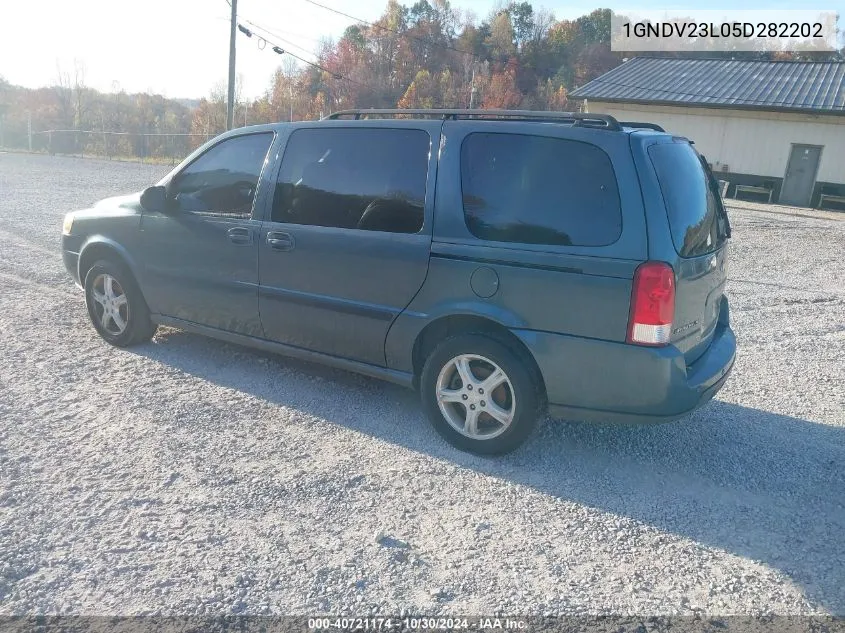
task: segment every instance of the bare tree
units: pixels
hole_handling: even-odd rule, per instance
[[[299,66],[296,60],[291,57],[286,57],[283,62],[280,68],[287,88],[288,110],[288,119],[292,121],[294,117],[298,92],[295,88],[295,83],[299,72]]]
[[[63,70],[58,60],[56,62],[57,72],[56,83],[54,90],[57,99],[60,121],[60,125],[65,128],[71,128],[73,125],[73,105],[72,82],[69,73]]]
[[[76,59],[74,61],[73,84],[73,89],[75,116],[74,122],[77,129],[82,129],[86,121],[91,102],[85,80],[86,69],[84,63]]]
[[[541,8],[535,12],[532,33],[531,37],[534,42],[540,42],[547,36],[549,29],[555,24],[555,18],[553,13],[549,10],[545,8]]]
[[[55,91],[57,96],[62,124],[67,127],[79,130],[84,126],[91,106],[90,92],[85,83],[85,76],[86,72],[85,65],[79,59],[74,59],[72,73],[63,69],[57,59],[57,77]]]

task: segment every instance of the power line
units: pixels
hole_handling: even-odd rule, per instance
[[[272,46],[272,50],[278,54],[286,54],[302,62],[329,74],[336,79],[344,79],[341,75],[330,70],[322,66],[321,65],[298,56],[288,50],[284,49],[275,42],[263,36],[256,34],[260,41],[263,41]],[[251,30],[239,23],[237,28],[244,34],[251,38],[253,34]],[[262,48],[260,42],[258,47]]]
[[[479,61],[477,57],[474,53],[446,44],[442,45],[429,41],[424,38],[405,32],[403,32],[367,21],[322,4],[313,0],[304,0],[305,2],[329,11],[373,28],[379,29],[393,33],[402,37],[410,38],[430,46],[439,46],[472,57],[473,61]]]
[[[299,33],[273,27],[273,32],[255,23],[245,19],[244,21],[276,37],[282,38],[283,37],[293,37],[302,40],[307,40],[316,43],[320,43],[325,40],[322,38],[315,38],[306,36]],[[278,35],[278,33],[283,33],[283,36]]]
[[[474,53],[448,44],[441,45],[425,39],[425,38],[370,22],[320,3],[315,0],[303,0],[303,1],[373,28],[393,33],[401,37],[412,39],[430,46],[438,46],[461,54],[470,56],[474,63],[479,63],[483,60]],[[559,68],[549,64],[536,67],[536,72],[541,75],[550,75],[555,74],[551,71],[557,71]]]
[[[286,54],[306,64],[330,75],[333,79],[346,81],[360,86],[366,88],[371,89],[371,87],[363,83],[330,70],[319,64],[303,58],[279,46],[275,41],[256,33],[257,38],[271,45],[273,51],[279,54]],[[248,37],[252,37],[253,33],[249,29],[238,23],[238,29]],[[266,33],[270,33],[265,29],[257,27]]]
[[[244,22],[265,33],[271,37],[273,37],[290,47],[295,48],[309,55],[314,55],[314,53],[305,48],[287,40],[275,33],[249,20],[244,19]]]
[[[262,42],[271,44],[271,49],[278,54],[286,54],[306,64],[329,74],[335,79],[349,82],[370,90],[375,89],[370,85],[356,80],[352,78],[330,70],[319,64],[303,58],[278,45],[269,38],[273,38],[283,43],[287,46],[293,47],[309,55],[317,56],[317,54],[282,37],[276,33],[246,18],[242,18],[243,21],[266,35],[259,33],[254,34],[260,39],[259,48],[263,49]],[[252,32],[241,24],[238,24],[238,29],[249,37],[252,37]]]
[[[481,61],[476,54],[448,44],[438,44],[428,39],[370,22],[320,3],[314,0],[303,0],[310,4],[329,11],[373,28],[393,33],[401,37],[411,39],[429,46],[438,46],[470,57],[474,63]],[[314,53],[281,37],[277,34],[249,20],[243,19],[247,23],[280,41],[284,42],[288,45],[313,55]],[[306,63],[326,71],[339,78],[370,89],[372,87],[347,77],[340,77],[316,64],[288,52],[292,56]],[[556,68],[549,66],[535,68],[538,73],[547,74]]]

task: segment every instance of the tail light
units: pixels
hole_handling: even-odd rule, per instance
[[[661,262],[645,262],[636,269],[634,276],[627,341],[634,344],[654,346],[666,345],[670,342],[675,303],[675,282],[673,269],[668,264]]]

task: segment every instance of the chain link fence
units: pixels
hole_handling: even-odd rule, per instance
[[[216,135],[216,132],[206,134],[178,133],[143,133],[72,130],[60,129],[39,131],[11,130],[7,128],[0,142],[0,149],[29,151],[54,155],[68,155],[84,157],[96,157],[114,160],[127,160],[175,165],[195,149]]]

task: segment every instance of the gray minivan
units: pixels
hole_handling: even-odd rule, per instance
[[[68,271],[84,290],[88,311],[97,333],[112,345],[123,346],[149,341],[160,324],[355,371],[419,389],[424,409],[438,431],[458,448],[480,453],[502,453],[516,448],[529,435],[542,413],[579,420],[651,422],[677,419],[708,401],[724,384],[736,356],[725,288],[729,221],[712,173],[691,142],[646,123],[621,123],[607,115],[519,111],[439,110],[361,110],[338,112],[322,120],[246,127],[222,134],[196,150],[160,182],[141,193],[103,200],[90,209],[67,214],[63,229],[63,256]]]

